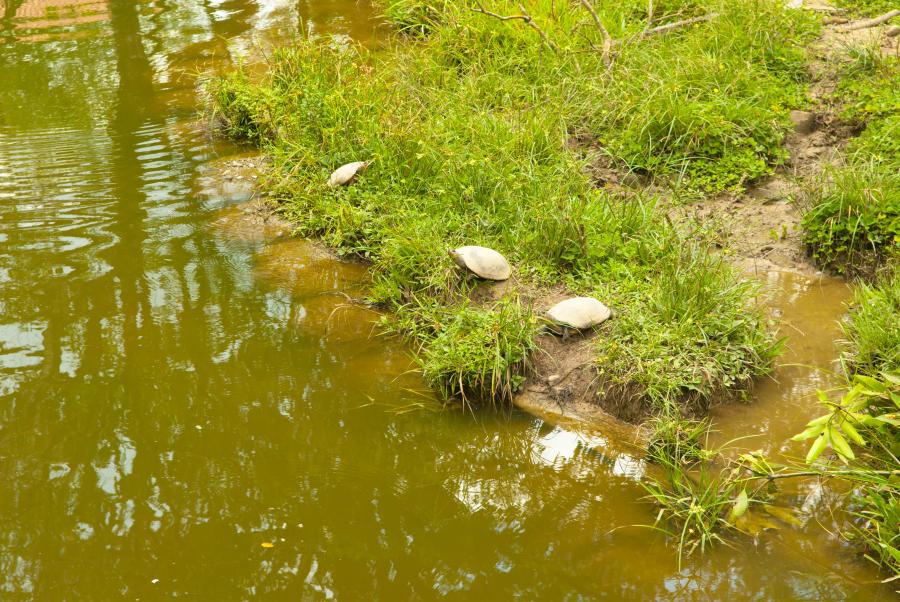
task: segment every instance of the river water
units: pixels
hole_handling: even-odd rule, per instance
[[[0,557],[0,600],[240,599],[626,599],[699,600],[888,599],[869,566],[811,522],[805,527],[780,529],[688,560],[680,571],[662,536],[641,527],[655,517],[639,483],[648,468],[628,442],[512,411],[467,413],[441,409],[420,382],[401,343],[370,334],[377,316],[349,306],[343,296],[366,286],[363,267],[332,261],[306,242],[237,235],[220,225],[252,189],[251,182],[224,176],[217,166],[243,151],[210,137],[198,123],[201,84],[211,74],[303,31],[344,42],[369,40],[379,32],[372,8],[363,0],[0,0]],[[815,411],[810,392],[827,384],[845,289],[841,284],[771,275],[790,338],[788,363],[773,382],[762,383],[756,405],[728,406],[715,414],[723,439],[752,432],[758,437],[744,446],[789,454],[799,450],[783,444]],[[798,504],[814,493],[811,485],[796,492]]]

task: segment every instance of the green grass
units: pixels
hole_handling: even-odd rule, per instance
[[[896,0],[838,0],[833,4],[841,8],[848,9],[853,15],[868,16],[877,16],[888,12],[893,9],[897,8]]]
[[[900,117],[900,88],[895,84],[900,78],[900,61],[895,57],[884,57],[876,47],[849,50],[850,59],[844,69],[834,98],[841,106],[841,117],[863,129],[861,135],[849,143],[847,165],[830,171],[813,187],[803,219],[804,240],[812,256],[820,265],[838,273],[853,276],[872,277],[880,267],[894,260],[900,250]]]
[[[465,402],[476,401],[507,401],[523,381],[529,352],[533,350],[537,320],[530,308],[522,306],[518,299],[506,299],[495,307],[483,308],[464,304],[449,310],[441,306],[433,307],[426,321],[421,306],[415,309],[416,319],[405,326],[404,330],[422,343],[420,359],[426,380],[446,397],[461,399]]]
[[[849,364],[855,372],[876,375],[885,370],[900,370],[900,270],[895,269],[892,273],[883,275],[879,283],[870,285],[862,284],[856,289],[849,319],[844,328],[851,345],[849,356]]]
[[[776,347],[754,305],[755,290],[738,273],[711,257],[711,247],[702,237],[688,242],[662,214],[653,196],[594,189],[584,165],[602,154],[625,170],[637,170],[696,191],[729,189],[768,172],[782,160],[788,109],[800,102],[804,88],[802,43],[815,31],[814,19],[802,11],[788,11],[775,1],[659,3],[656,23],[717,10],[719,18],[666,35],[639,40],[635,36],[646,27],[645,2],[596,5],[617,43],[615,60],[608,69],[595,46],[601,37],[579,4],[535,0],[525,5],[558,52],[520,20],[504,22],[470,11],[461,3],[431,3],[426,20],[411,1],[385,8],[389,18],[417,35],[405,36],[377,52],[305,40],[270,57],[271,72],[260,82],[239,71],[217,81],[211,89],[216,110],[228,134],[261,145],[274,162],[265,186],[303,235],[318,237],[341,252],[373,261],[373,300],[396,311],[392,325],[415,340],[426,376],[446,395],[490,399],[508,396],[517,386],[533,342],[536,323],[528,310],[512,301],[493,306],[474,306],[468,299],[470,283],[452,264],[446,251],[464,243],[497,248],[513,262],[518,280],[532,290],[560,282],[578,294],[595,294],[618,312],[604,331],[597,361],[608,381],[633,386],[651,404],[682,397],[705,403],[716,392],[743,386],[770,366]],[[329,190],[322,185],[331,170],[348,161],[374,161],[353,187]],[[505,15],[519,12],[512,2],[487,2],[486,8]],[[571,140],[586,134],[594,141],[588,150],[574,150]]]
[[[872,275],[878,268],[896,255],[900,244],[900,173],[896,169],[871,162],[855,161],[851,166],[834,170],[814,189],[812,207],[804,214],[802,225],[804,229],[804,241],[810,250],[812,257],[820,264],[840,274],[855,275]]]

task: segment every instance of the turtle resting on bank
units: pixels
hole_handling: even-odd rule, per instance
[[[581,331],[597,326],[611,317],[612,313],[610,309],[597,299],[590,297],[576,297],[568,299],[556,304],[547,311],[547,317],[561,330],[564,337],[568,336],[570,329]]]
[[[467,269],[479,277],[488,280],[502,281],[507,279],[511,276],[512,268],[506,259],[498,252],[489,248],[478,246],[464,246],[449,252],[455,263],[461,267]]]
[[[354,162],[343,165],[334,171],[330,176],[327,183],[328,187],[335,187],[348,185],[354,182],[360,173],[368,167],[371,161],[365,161],[363,162]]]

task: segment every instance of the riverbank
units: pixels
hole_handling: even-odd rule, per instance
[[[319,237],[344,252],[372,260],[376,281],[373,301],[390,307],[398,318],[387,324],[415,341],[426,377],[448,396],[499,402],[520,388],[534,361],[538,317],[554,294],[592,294],[614,309],[616,316],[588,343],[596,400],[617,415],[635,419],[671,401],[701,412],[719,395],[744,389],[770,366],[777,348],[755,303],[756,287],[716,254],[709,231],[676,227],[661,208],[661,195],[650,189],[599,186],[587,167],[608,159],[615,170],[664,180],[670,193],[684,198],[736,186],[769,170],[784,156],[776,143],[790,127],[786,107],[802,95],[796,46],[815,29],[808,16],[771,7],[747,29],[748,5],[682,31],[616,47],[616,58],[591,46],[602,42],[602,30],[584,28],[584,39],[563,36],[591,14],[575,5],[551,11],[551,3],[537,3],[548,44],[533,30],[474,11],[446,7],[421,39],[400,42],[376,54],[306,41],[271,58],[272,72],[260,83],[239,72],[219,82],[214,95],[229,134],[262,144],[275,163],[266,187],[303,235]],[[500,293],[472,299],[477,286],[455,270],[445,252],[464,243],[495,247],[513,260],[515,280]],[[352,160],[374,160],[355,186],[332,191],[323,185],[333,167]],[[679,102],[690,102],[710,123],[700,139],[680,113]],[[662,90],[657,105],[646,105],[646,83],[651,80],[682,100],[670,104]],[[651,111],[657,134],[620,119]],[[647,22],[635,11],[617,36],[640,34]],[[665,76],[687,55],[698,58],[679,68],[680,82]],[[762,31],[785,31],[784,39],[759,38]],[[738,135],[745,130],[767,144],[749,143]],[[747,52],[761,59],[756,65],[737,58]],[[716,45],[727,37],[731,44],[717,51]],[[773,51],[780,61],[765,59]]]

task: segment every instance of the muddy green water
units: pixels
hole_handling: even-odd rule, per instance
[[[659,534],[628,526],[653,522],[639,482],[648,469],[628,443],[516,413],[442,411],[410,370],[409,356],[398,342],[370,336],[374,315],[347,306],[340,294],[366,286],[364,269],[331,261],[307,243],[242,235],[220,225],[234,204],[247,198],[250,182],[225,178],[216,166],[240,150],[212,140],[196,124],[199,88],[208,74],[302,29],[341,42],[370,39],[376,27],[365,1],[165,0],[0,0],[0,600],[241,599],[702,600],[888,599],[869,566],[814,525],[775,531],[688,561],[680,571]],[[791,335],[791,361],[814,366],[779,370],[780,381],[762,385],[758,405],[725,407],[716,416],[723,435],[758,434],[748,446],[793,453],[783,442],[815,411],[809,393],[824,382],[845,290],[839,285],[772,277]],[[827,518],[827,501],[811,485],[798,488],[795,500]]]

